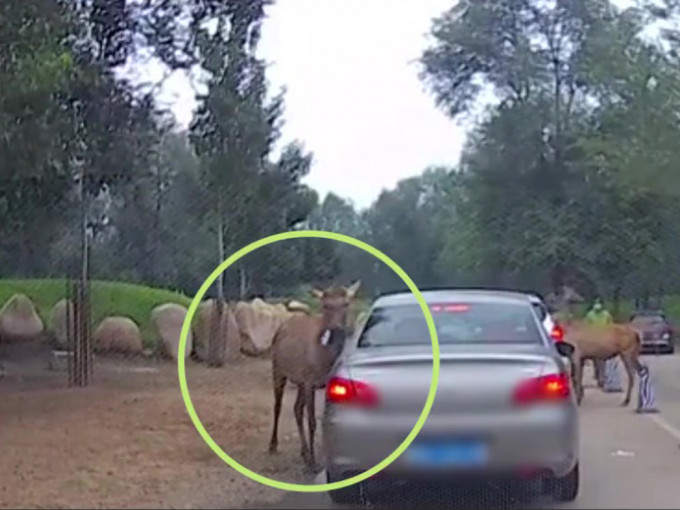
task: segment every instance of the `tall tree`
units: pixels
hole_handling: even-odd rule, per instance
[[[199,98],[201,103],[191,127],[191,140],[200,159],[204,182],[209,193],[215,231],[218,264],[224,260],[226,247],[231,244],[226,237],[234,235],[227,231],[227,218],[237,219],[247,207],[251,189],[255,187],[259,173],[264,169],[266,159],[277,134],[277,127],[282,99],[278,97],[267,103],[264,63],[256,56],[266,1],[258,0],[252,2],[206,2],[194,15],[212,23],[195,24],[195,37],[202,68],[208,73],[207,92]],[[217,343],[221,335],[218,330],[211,338],[211,364],[220,364]],[[219,276],[217,291],[217,305],[220,312],[224,303],[224,275]],[[244,221],[235,221],[232,225],[236,230],[244,227]]]

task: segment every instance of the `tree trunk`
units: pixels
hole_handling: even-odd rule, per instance
[[[31,240],[25,222],[21,220],[19,230],[19,243],[20,255],[17,261],[17,273],[22,277],[29,278],[33,275],[36,268],[32,267],[32,257]]]
[[[239,269],[239,283],[240,291],[239,295],[241,300],[245,300],[248,288],[247,283],[247,275],[244,267]]]
[[[80,175],[79,189],[80,207],[80,220],[81,242],[81,282],[84,287],[89,279],[89,246],[87,228],[87,194],[85,188],[85,171],[83,166]]]
[[[621,287],[617,285],[614,289],[613,294],[613,300],[612,315],[615,321],[619,320],[620,312],[620,301]]]
[[[160,284],[162,281],[162,269],[159,263],[160,259],[159,255],[160,251],[161,237],[161,220],[163,193],[162,184],[163,186],[161,171],[159,166],[156,173],[156,180],[155,184],[156,188],[156,194],[154,208],[152,243],[152,267],[153,274],[156,284]]]
[[[225,350],[224,339],[226,334],[223,330],[223,323],[222,319],[224,308],[224,274],[223,272],[218,276],[217,285],[217,296],[214,307],[211,314],[211,320],[209,340],[207,365],[213,367],[221,367],[224,363],[224,356]],[[217,208],[217,236],[218,258],[218,265],[224,261],[224,226],[222,202],[221,195],[218,189]]]

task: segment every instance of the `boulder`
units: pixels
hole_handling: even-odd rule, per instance
[[[196,314],[196,318],[194,322],[193,352],[196,359],[203,362],[208,361],[208,354],[209,342],[212,322],[215,312],[216,314],[215,300],[211,299],[200,304]],[[235,360],[239,357],[239,350],[240,338],[239,327],[236,321],[231,305],[225,303],[223,311],[221,328],[222,334],[221,359],[217,362],[222,363]]]
[[[27,340],[34,339],[43,333],[44,325],[33,304],[27,296],[20,294],[14,294],[6,303],[0,311],[0,338],[22,340]]]
[[[155,333],[156,345],[158,352],[174,360],[178,357],[180,337],[184,321],[187,313],[187,309],[179,304],[171,303],[158,306],[151,311],[151,322],[154,328]],[[192,333],[190,328],[187,338],[185,349],[185,359],[189,356],[192,351]]]
[[[285,304],[281,303],[278,303],[273,305],[273,307],[276,312],[279,316],[286,316],[289,312]]]
[[[102,321],[95,331],[93,337],[95,348],[98,352],[108,353],[139,354],[143,353],[143,346],[141,334],[138,326],[133,320],[127,317],[108,317]]]
[[[268,351],[272,343],[276,333],[282,323],[287,317],[280,314],[275,306],[270,305],[259,299],[255,299],[251,303],[243,302],[239,302],[236,307],[236,318],[241,334],[241,349],[244,353],[255,356],[262,354]]]
[[[51,332],[57,345],[61,349],[66,349],[68,345],[68,339],[67,335],[69,330],[73,331],[75,328],[73,303],[69,300],[63,299],[56,303],[52,309],[50,316],[50,326]],[[67,322],[67,321],[70,321],[70,327]]]
[[[301,312],[309,314],[311,311],[310,307],[306,304],[296,300],[291,300],[286,303],[286,309],[292,312]]]

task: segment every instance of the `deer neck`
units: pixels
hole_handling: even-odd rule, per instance
[[[346,328],[328,328],[322,326],[319,336],[319,344],[322,348],[324,357],[329,358],[332,363],[338,358],[342,351],[347,336],[347,332]]]

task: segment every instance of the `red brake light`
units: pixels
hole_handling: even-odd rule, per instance
[[[527,405],[544,402],[557,402],[566,400],[571,395],[571,388],[568,374],[553,374],[529,379],[522,382],[516,389],[514,395],[514,400],[516,404],[523,405]]]
[[[564,337],[564,331],[562,327],[556,324],[557,325],[554,325],[550,334],[551,337],[555,342],[559,342],[563,341]]]
[[[326,389],[326,399],[328,403],[368,407],[376,406],[378,402],[378,395],[374,388],[367,384],[360,381],[356,381],[339,377],[334,377],[329,382]]]

